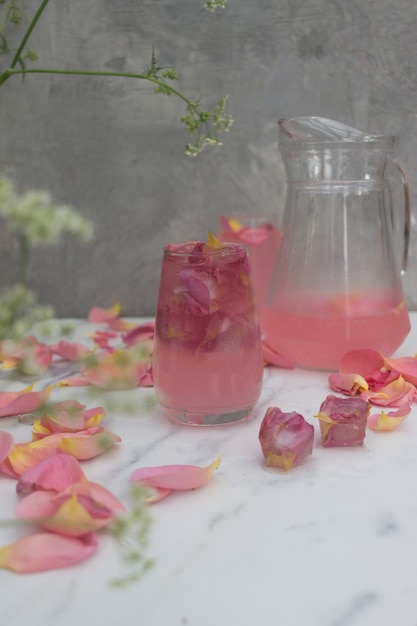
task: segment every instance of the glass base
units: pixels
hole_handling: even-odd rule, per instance
[[[167,416],[170,421],[177,424],[195,426],[211,426],[228,425],[248,419],[251,415],[254,408],[252,404],[251,406],[230,412],[198,412],[178,410],[164,407]]]

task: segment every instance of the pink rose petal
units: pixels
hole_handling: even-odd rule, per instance
[[[347,395],[353,396],[368,390],[368,383],[360,374],[329,374],[329,384],[332,390]]]
[[[142,324],[134,326],[133,328],[123,335],[123,340],[126,346],[130,346],[140,342],[144,340],[148,340],[153,339],[155,330],[155,324],[153,321]]]
[[[69,485],[65,490],[57,493],[49,491],[34,491],[21,500],[17,506],[15,513],[18,518],[39,523],[47,530],[70,536],[80,536],[109,525],[117,515],[125,511],[124,507],[117,498],[101,485],[87,481]]]
[[[0,431],[0,462],[7,458],[14,444],[14,438],[9,432],[5,431]]]
[[[174,490],[184,490],[195,489],[203,486],[209,482],[214,472],[219,466],[221,461],[221,457],[219,457],[206,467],[201,467],[190,465],[173,465],[150,467],[140,468],[134,471],[130,477],[130,481],[134,482],[138,482],[146,486],[159,490],[167,491]],[[163,493],[165,497],[169,493]]]
[[[417,357],[402,357],[391,359],[385,358],[385,367],[390,370],[394,370],[400,373],[406,381],[416,386],[417,386]]]
[[[378,431],[391,431],[397,428],[407,417],[411,411],[410,403],[406,402],[395,411],[393,411],[386,413],[382,409],[381,413],[371,415],[368,419],[368,427],[373,430]]]
[[[26,573],[50,570],[71,566],[84,560],[93,554],[99,548],[95,535],[91,533],[80,538],[68,537],[46,532],[42,532],[25,537],[7,546],[0,548],[0,567],[19,573]]]
[[[371,349],[358,349],[356,350],[350,351],[343,356],[339,365],[339,373],[344,374],[356,373],[360,375],[366,379],[368,375],[372,374],[373,372],[381,369],[384,364],[384,360],[380,353]]]
[[[119,316],[121,309],[120,303],[115,303],[112,307],[108,308],[94,307],[89,311],[88,318],[89,323],[107,323],[115,319]]]
[[[416,388],[410,383],[404,380],[403,376],[399,376],[398,378],[382,387],[377,391],[368,390],[361,394],[361,398],[373,404],[380,406],[400,407],[405,402],[411,402],[416,394]]]
[[[5,417],[17,415],[34,411],[40,407],[47,399],[52,391],[52,386],[38,392],[30,391],[34,386],[30,386],[19,392],[8,392],[6,391],[0,392],[0,417]]]
[[[62,340],[55,344],[49,346],[51,353],[71,362],[79,360],[84,357],[91,352],[87,347],[79,343]]]
[[[36,490],[41,490],[62,491],[71,484],[86,480],[84,473],[77,459],[70,455],[58,453],[37,464],[32,468],[22,473],[17,483],[16,490],[19,495],[25,495]]]

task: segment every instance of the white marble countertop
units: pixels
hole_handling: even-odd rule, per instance
[[[2,626],[86,626],[267,626],[417,626],[417,407],[396,431],[381,434],[368,430],[363,448],[325,449],[321,446],[318,423],[314,416],[329,391],[326,372],[266,368],[263,393],[255,415],[249,422],[221,428],[179,428],[167,422],[159,408],[143,409],[143,398],[153,394],[152,388],[112,394],[112,402],[128,398],[137,402],[138,410],[133,414],[111,409],[105,425],[122,437],[122,442],[107,454],[82,465],[89,479],[102,483],[123,501],[129,475],[136,467],[165,464],[207,464],[222,453],[223,461],[210,482],[198,491],[175,493],[151,507],[153,521],[147,557],[155,559],[155,566],[138,582],[120,590],[109,587],[110,580],[123,571],[114,541],[103,533],[96,555],[74,567],[44,573],[17,575],[0,569],[0,613]],[[315,445],[309,461],[288,473],[265,469],[258,439],[259,425],[268,406],[279,406],[283,411],[298,410],[315,428]],[[0,478],[0,517],[9,519],[18,500],[13,479]],[[12,431],[16,440],[27,441],[30,428],[10,418],[0,420],[0,429]],[[417,313],[413,313],[411,333],[397,354],[412,355],[417,351]],[[59,398],[74,397],[83,402],[84,389],[61,389]],[[0,529],[0,546],[16,539],[16,529]]]

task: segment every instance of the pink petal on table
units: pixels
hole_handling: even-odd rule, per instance
[[[98,427],[106,415],[104,408],[97,407],[86,409],[85,406],[74,400],[67,400],[55,404],[41,415],[40,419],[35,421],[33,427],[33,439],[38,439],[44,436],[56,433],[69,432],[77,432],[91,428]]]
[[[263,340],[262,343],[262,352],[265,365],[272,365],[281,368],[294,369],[294,364],[289,361],[285,356],[280,353],[276,351],[271,347]]]
[[[64,359],[72,362],[77,361],[84,357],[92,351],[85,346],[77,342],[71,342],[63,340],[55,344],[49,346],[51,353]]]
[[[123,335],[123,340],[126,346],[130,346],[142,341],[145,340],[153,339],[155,330],[155,324],[153,321],[138,325],[137,325]]]
[[[88,316],[88,321],[92,323],[107,323],[119,317],[121,310],[120,303],[116,302],[112,307],[108,308],[94,307],[89,311]]]
[[[410,383],[404,380],[403,376],[399,376],[398,378],[382,387],[377,391],[368,390],[362,393],[361,398],[375,405],[381,406],[400,407],[405,402],[411,402],[415,396],[417,392],[416,388]]]
[[[345,374],[354,373],[358,374],[365,378],[370,374],[377,370],[380,370],[384,364],[384,360],[381,354],[374,350],[370,349],[357,349],[345,353],[340,362],[339,367],[339,373]]]
[[[399,372],[392,370],[380,370],[375,372],[367,377],[367,381],[370,389],[376,391],[380,389],[389,383],[395,380],[400,376]]]
[[[52,359],[52,355],[47,345],[38,341],[35,336],[29,335],[19,341],[9,340],[5,340],[0,343],[0,359],[3,363],[4,369],[15,367],[23,373],[31,375],[37,375],[43,373],[49,369]]]
[[[91,336],[92,339],[95,345],[100,348],[107,351],[113,351],[114,349],[109,342],[112,340],[119,337],[119,333],[114,331],[106,331],[96,330]]]
[[[202,467],[190,465],[172,465],[151,467],[139,468],[132,473],[130,477],[130,481],[135,482],[139,482],[144,485],[153,488],[165,490],[184,490],[195,489],[203,486],[209,482],[214,472],[219,466],[221,462],[221,455],[218,458],[206,467]]]
[[[149,504],[153,504],[163,499],[175,491],[172,489],[165,489],[153,487],[148,490],[150,491],[144,497],[145,502]]]
[[[395,358],[393,359],[385,358],[384,363],[386,368],[390,370],[394,370],[400,373],[406,381],[411,383],[417,387],[417,357],[402,357],[400,358]]]
[[[126,320],[117,318],[117,319],[110,320],[108,323],[109,328],[113,330],[121,332],[121,333],[126,332],[134,328],[135,324],[134,322],[130,322]]]
[[[97,355],[95,362],[81,367],[81,372],[91,384],[102,389],[111,390],[124,390],[133,389],[137,387],[144,373],[148,371],[152,363],[152,346],[151,342],[147,341],[140,344],[116,350],[111,353],[102,353]]]
[[[62,536],[52,533],[42,532],[25,537],[7,546],[0,548],[0,568],[7,569],[19,573],[27,573],[58,569],[76,564],[90,557],[99,548],[95,535],[91,533],[80,538]]]
[[[93,384],[86,378],[82,376],[83,377],[76,377],[68,379],[62,380],[58,383],[59,388],[60,387],[80,387],[89,386]]]
[[[17,415],[34,411],[40,407],[46,400],[49,396],[52,390],[52,386],[38,392],[30,391],[33,387],[32,385],[19,392],[8,392],[6,391],[0,392],[0,417],[4,417]]]
[[[5,431],[0,431],[0,462],[7,458],[14,444],[14,438],[9,432]]]
[[[353,396],[364,391],[367,391],[369,387],[367,382],[360,374],[330,374],[328,379],[331,390],[348,395]]]
[[[37,441],[29,443],[23,443],[15,444],[9,454],[6,460],[8,464],[15,476],[19,476],[24,472],[57,453],[60,440],[54,439],[50,436]],[[7,473],[8,466],[2,468],[3,473]]]
[[[95,432],[84,431],[79,433],[75,433],[71,435],[65,435],[59,444],[58,450],[65,453],[70,454],[79,460],[87,460],[96,457],[110,449],[116,443],[120,442],[121,438],[115,434],[102,428],[88,429]]]
[[[19,495],[24,495],[36,490],[46,490],[61,491],[71,484],[86,480],[84,473],[77,459],[70,455],[58,453],[40,462],[30,469],[21,474],[16,486],[16,490]]]
[[[124,506],[107,490],[99,484],[86,481],[71,485],[63,491],[56,493],[49,491],[35,491],[24,498],[17,506],[15,512],[17,518],[39,523],[47,530],[70,536],[80,536],[109,525],[117,515],[125,511]]]
[[[382,409],[381,413],[371,415],[368,419],[368,427],[373,430],[378,431],[391,431],[398,427],[407,417],[411,411],[411,405],[407,402],[403,403],[396,411],[392,411],[386,414]]]

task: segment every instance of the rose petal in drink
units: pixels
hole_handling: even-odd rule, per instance
[[[323,447],[340,447],[362,445],[365,436],[367,421],[370,410],[370,404],[361,398],[341,398],[329,394],[320,407],[319,413],[315,417],[319,419]]]

